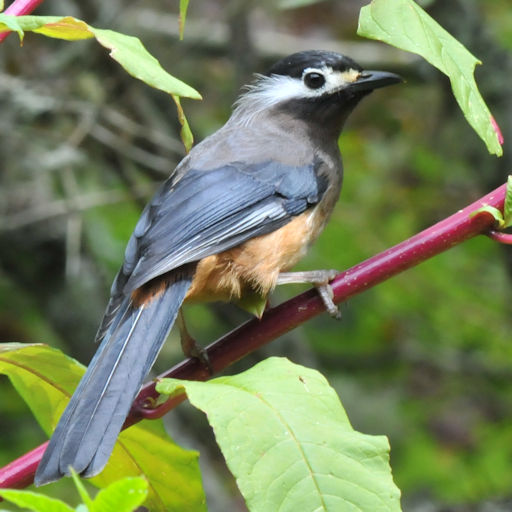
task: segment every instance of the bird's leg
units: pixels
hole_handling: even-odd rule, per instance
[[[277,280],[277,284],[297,284],[306,283],[314,285],[317,289],[322,300],[323,301],[328,313],[333,317],[337,319],[341,319],[341,314],[337,306],[333,301],[333,292],[329,282],[333,280],[338,273],[336,270],[317,270],[313,271],[291,272],[284,272],[280,273]]]
[[[180,334],[181,347],[183,352],[186,357],[192,357],[198,359],[207,369],[211,376],[213,373],[213,369],[207,353],[204,348],[200,346],[190,334],[186,326],[185,320],[182,307],[180,309],[177,316],[176,321]]]

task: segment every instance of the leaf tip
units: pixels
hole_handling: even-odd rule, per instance
[[[499,144],[502,145],[504,144],[504,138],[503,136],[500,128],[494,117],[491,114],[490,118],[490,122],[496,134]]]

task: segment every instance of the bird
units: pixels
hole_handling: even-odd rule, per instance
[[[339,316],[329,283],[334,276],[332,270],[290,272],[324,228],[338,199],[342,185],[343,167],[337,141],[348,116],[360,101],[372,91],[402,81],[401,77],[391,72],[365,70],[351,58],[331,51],[309,50],[295,53],[279,60],[265,74],[257,74],[235,103],[231,116],[222,127],[192,148],[157,191],[142,213],[128,242],[123,263],[112,285],[110,298],[96,337],[100,345],[57,425],[36,471],[35,483],[38,487],[70,474],[70,468],[87,478],[102,471],[109,458],[132,403],[180,312],[183,302],[265,300],[276,285],[294,282],[310,283],[317,287],[328,311],[334,316]]]

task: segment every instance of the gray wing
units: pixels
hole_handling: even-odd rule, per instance
[[[179,180],[169,179],[164,183],[143,212],[128,243],[122,268],[113,284],[111,300],[97,337],[101,338],[123,297],[152,279],[183,265],[232,248],[252,238],[275,230],[320,201],[328,185],[326,177],[318,173],[319,164],[315,163],[301,167],[287,166],[273,161],[248,166],[237,162],[210,170],[199,170],[191,169]]]

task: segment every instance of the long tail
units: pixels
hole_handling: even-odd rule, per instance
[[[154,362],[174,322],[191,282],[191,275],[174,279],[161,293],[137,308],[129,298],[125,300],[74,394],[60,419],[36,472],[35,485],[41,485],[54,481],[69,473],[69,466],[84,476],[94,476],[102,470],[109,458],[117,438],[135,397]]]

